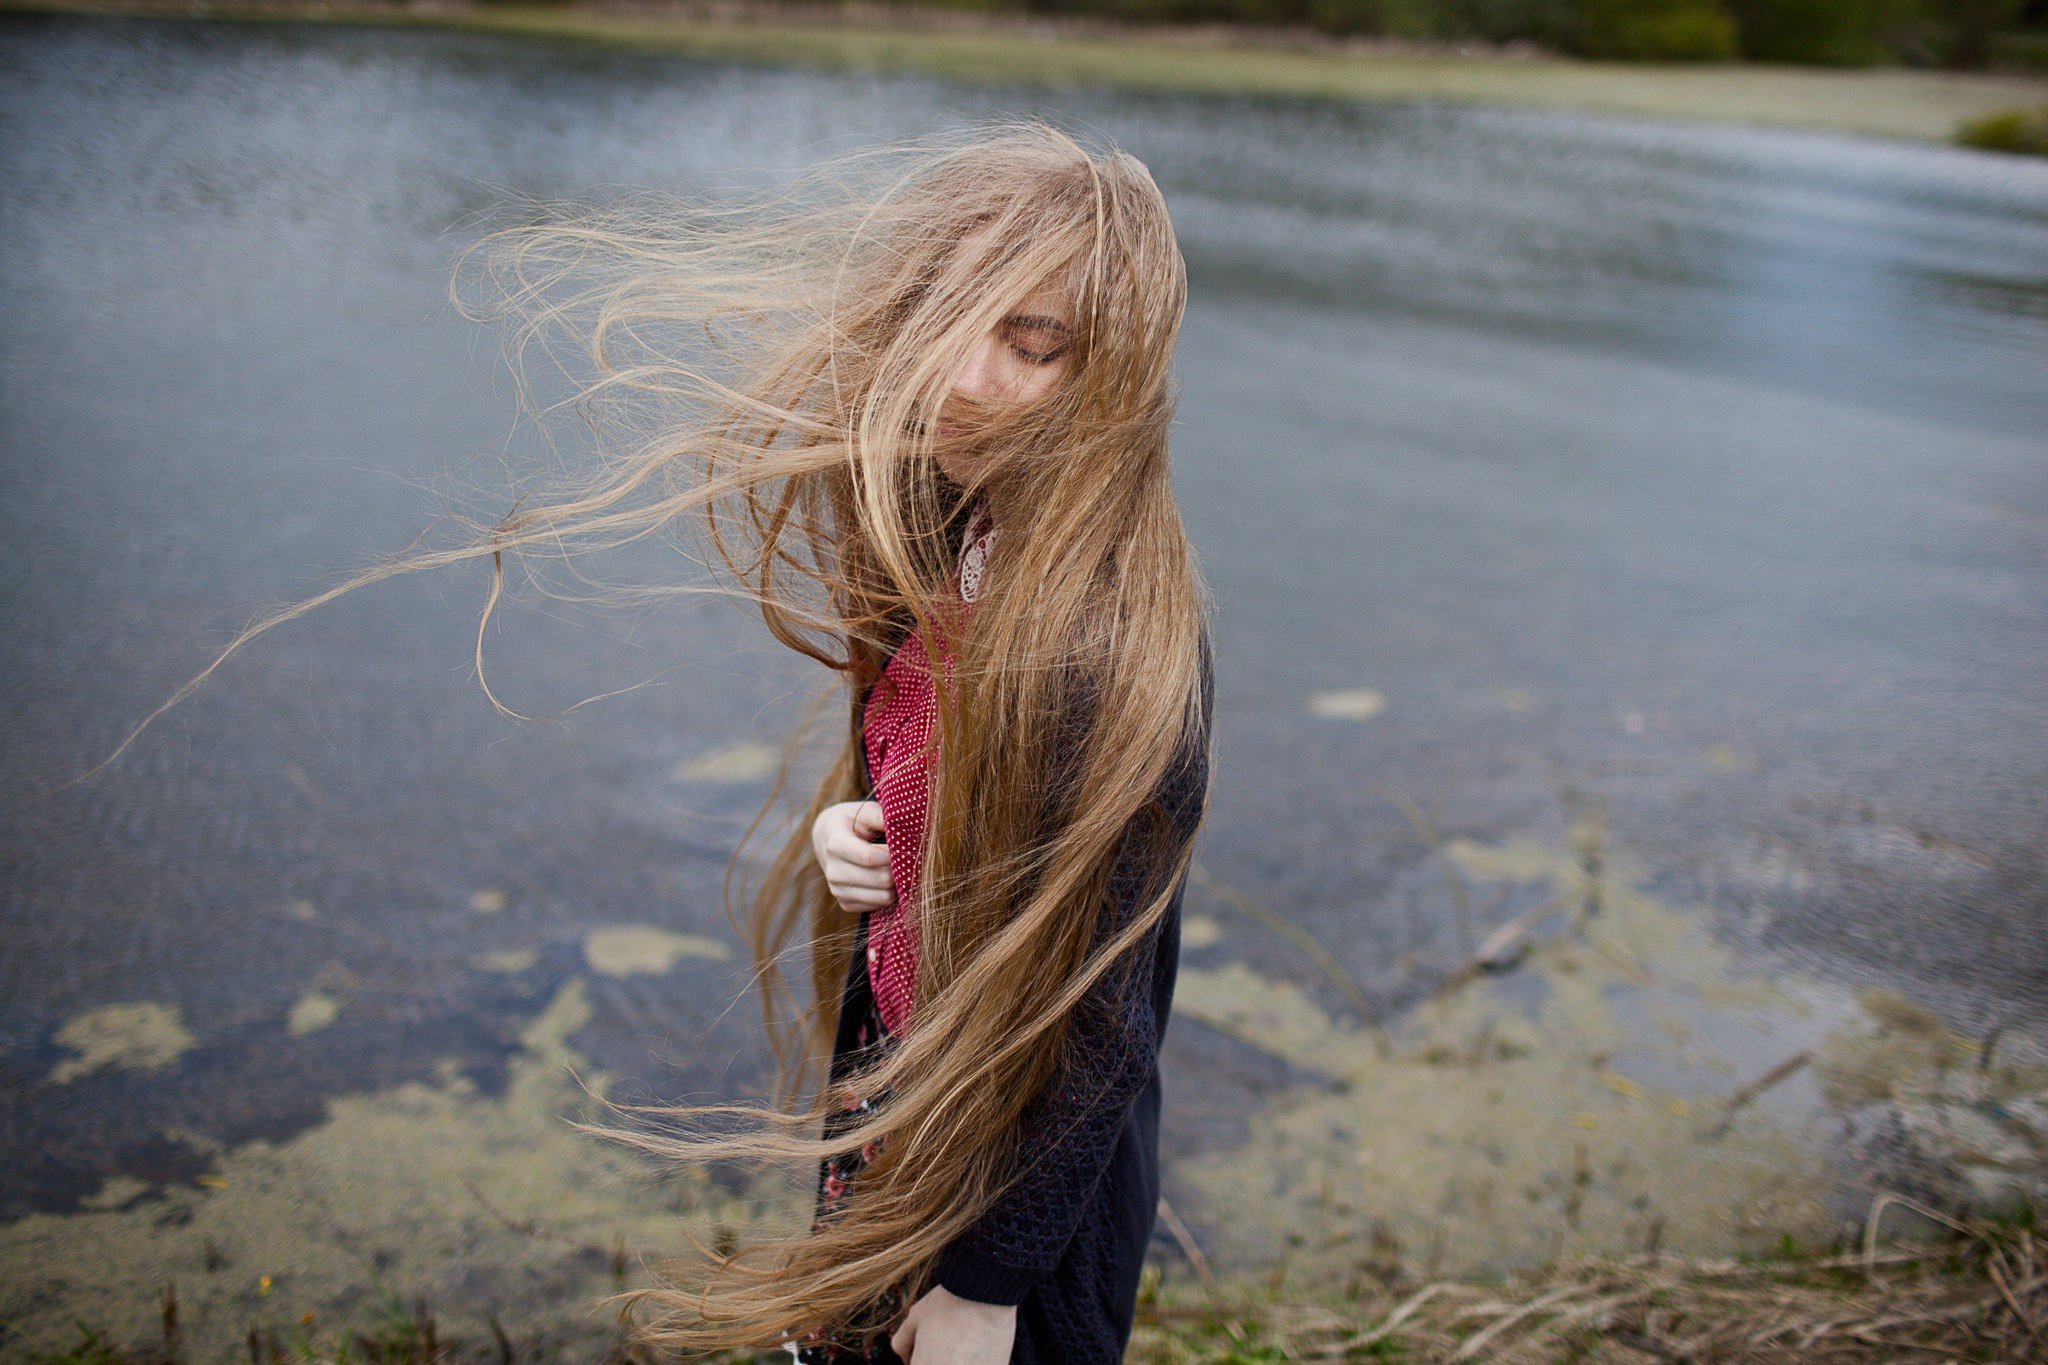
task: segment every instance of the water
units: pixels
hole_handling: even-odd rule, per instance
[[[1702,906],[1755,959],[1904,991],[1970,1032],[2045,1010],[2048,606],[2048,164],[1856,138],[1455,107],[998,89],[534,47],[458,35],[9,18],[0,29],[1,530],[4,534],[5,956],[0,965],[0,1217],[75,1208],[117,1174],[188,1184],[217,1150],[318,1124],[330,1099],[459,1071],[491,1094],[526,1022],[569,980],[586,977],[594,1015],[576,1045],[651,1095],[746,1089],[761,1063],[739,963],[683,953],[668,971],[606,975],[587,936],[624,925],[722,937],[719,874],[764,788],[740,743],[774,744],[812,682],[736,610],[601,616],[535,602],[493,633],[490,677],[511,706],[538,713],[647,680],[554,726],[494,714],[468,672],[481,574],[385,583],[277,631],[237,658],[102,777],[64,790],[262,605],[300,594],[407,542],[434,510],[416,483],[473,457],[484,480],[513,415],[491,340],[444,306],[446,265],[498,187],[544,197],[617,184],[683,190],[790,169],[828,151],[993,112],[1040,112],[1106,130],[1150,165],[1172,204],[1191,274],[1176,455],[1182,504],[1219,599],[1219,768],[1204,865],[1325,941],[1381,1009],[1398,1014],[1520,901],[1458,903],[1440,840],[1550,839],[1595,802],[1669,902]],[[1211,1033],[1176,1021],[1168,1074],[1209,1078],[1167,1126],[1174,1154],[1227,1140],[1229,1103],[1282,1082]],[[1292,945],[1233,920],[1223,952],[1273,977],[1315,979]],[[81,1015],[139,1001],[161,1009],[80,1031]],[[1317,697],[1368,691],[1345,715],[1318,714]],[[1231,915],[1198,890],[1190,914]]]

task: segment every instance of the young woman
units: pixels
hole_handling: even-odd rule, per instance
[[[448,548],[411,553],[258,623],[228,648],[374,578],[490,555],[495,609],[505,555],[579,554],[694,525],[685,548],[761,611],[775,637],[825,666],[846,708],[830,761],[754,891],[745,922],[782,1083],[776,1104],[669,1108],[664,1131],[593,1129],[681,1162],[765,1158],[817,1172],[809,1226],[694,1252],[626,1301],[640,1340],[670,1350],[785,1348],[800,1361],[1095,1362],[1121,1358],[1158,1198],[1159,1041],[1172,1001],[1183,880],[1206,803],[1211,695],[1206,596],[1169,487],[1170,363],[1185,304],[1185,272],[1161,193],[1138,160],[1031,121],[989,125],[837,158],[782,189],[705,202],[629,202],[540,214],[473,247],[483,316],[513,318],[518,345],[567,334],[586,361],[568,407],[594,431],[586,464],[554,462],[508,515]],[[790,950],[808,953],[809,1002],[785,1021],[780,964]]]
[[[889,1335],[844,1345],[816,1328],[788,1348],[799,1361],[1118,1360],[1129,1332],[1140,1270],[1158,1199],[1158,1042],[1170,1005],[1178,941],[1178,891],[1165,915],[1134,951],[1122,996],[1099,990],[1069,1038],[1070,1059],[1060,1094],[1038,1104],[1023,1126],[1014,1176],[995,1205],[938,1256],[930,1287]],[[844,1088],[825,1122],[828,1137],[843,1134],[847,1116],[870,1108],[850,1081],[860,1063],[892,1049],[914,1015],[919,945],[916,913],[930,806],[938,709],[930,659],[950,669],[949,641],[978,604],[1014,493],[998,479],[971,501],[951,583],[961,606],[939,612],[933,650],[901,644],[856,712],[863,785],[872,798],[829,804],[812,823],[812,850],[834,900],[860,919],[836,1031],[832,1079]],[[1073,379],[1075,291],[1055,280],[1020,299],[983,335],[954,382],[954,399],[1028,406],[1044,402]],[[1206,796],[1206,672],[1198,712],[1156,798],[1172,854],[1191,841]],[[1142,834],[1121,849],[1097,912],[1102,927],[1132,918],[1145,885],[1145,859],[1168,851],[1144,846]],[[887,1134],[822,1163],[818,1194],[820,1218],[835,1216],[862,1172],[887,1145]],[[982,481],[972,449],[938,448],[938,477],[965,489]],[[949,401],[937,409],[941,442],[959,435]],[[984,249],[988,228],[965,232],[960,250]],[[881,1302],[885,1318],[902,1305],[903,1291],[893,1286]],[[1086,717],[1069,715],[1076,742],[1085,743]]]

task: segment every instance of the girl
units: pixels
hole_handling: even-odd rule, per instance
[[[907,1360],[916,1365],[1115,1361],[1124,1349],[1158,1197],[1159,1040],[1172,1002],[1183,881],[1206,802],[1211,694],[1206,596],[1169,488],[1170,362],[1185,304],[1185,272],[1162,197],[1141,163],[1029,120],[989,125],[840,157],[780,189],[711,203],[633,202],[537,217],[483,238],[456,276],[483,286],[474,315],[513,318],[518,346],[568,331],[587,361],[572,406],[597,432],[587,467],[554,465],[514,512],[451,546],[391,561],[249,628],[168,707],[249,638],[368,580],[488,554],[495,568],[486,624],[502,585],[503,557],[615,547],[694,523],[700,560],[760,610],[775,637],[831,670],[848,708],[834,756],[755,890],[746,924],[781,1082],[776,1104],[667,1108],[667,1131],[590,1129],[669,1158],[792,1161],[818,1173],[809,1227],[695,1253],[664,1266],[661,1284],[624,1296],[638,1339],[671,1351],[782,1347],[802,1362]],[[779,965],[790,948],[809,951],[810,1001],[783,1020]]]

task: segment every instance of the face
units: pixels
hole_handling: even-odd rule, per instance
[[[1063,286],[1046,286],[1019,301],[985,335],[954,382],[952,392],[991,402],[1031,404],[1051,393],[1071,367],[1075,305],[1069,290]],[[957,452],[940,453],[940,466],[949,477],[964,483],[972,461]],[[957,434],[958,427],[947,421],[946,407],[942,403],[938,431],[942,437]]]

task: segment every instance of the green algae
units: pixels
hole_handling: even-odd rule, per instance
[[[1861,998],[1795,973],[1759,974],[1711,934],[1707,915],[1666,904],[1640,890],[1645,871],[1612,849],[1599,825],[1581,820],[1561,848],[1523,837],[1496,844],[1447,839],[1433,853],[1465,881],[1537,889],[1568,916],[1567,929],[1529,949],[1512,976],[1480,974],[1420,1006],[1395,1026],[1384,1054],[1369,1029],[1329,1013],[1295,983],[1265,979],[1242,963],[1182,967],[1175,1009],[1312,1075],[1253,1114],[1241,1146],[1194,1156],[1173,1170],[1182,1216],[1208,1233],[1220,1268],[1282,1267],[1298,1284],[1340,1288],[1404,1260],[1426,1261],[1431,1273],[1490,1275],[1567,1256],[1658,1250],[1715,1256],[1824,1239],[1837,1229],[1837,1198],[1850,1177],[1835,1157],[1844,1107],[1876,1097],[1909,1098],[1934,1075],[1953,1074],[1972,1049],[1929,1010],[1895,995],[1865,992]],[[1982,1103],[1906,1106],[1905,1127],[1927,1137],[1917,1155],[1928,1168],[1964,1170],[1964,1183],[1989,1195],[2040,1189],[2044,1163],[2027,1159],[2025,1118],[2048,1090],[2037,1070],[2016,1066],[2001,1074],[1996,1124]]]
[[[102,1070],[155,1070],[169,1066],[198,1043],[185,1028],[175,1005],[147,1001],[111,1004],[94,1009],[71,1020],[56,1033],[54,1041],[77,1054],[59,1063],[48,1076],[52,1084],[64,1084]]]
[[[471,961],[480,969],[496,973],[517,974],[529,970],[539,962],[539,951],[530,947],[489,951],[476,955]]]
[[[1830,1103],[1842,1109],[1891,1098],[1915,1077],[1934,1069],[1961,1065],[1974,1059],[1980,1051],[1978,1043],[1951,1030],[1932,1012],[1892,991],[1870,987],[1856,994],[1874,1026],[1870,1032],[1845,1031],[1830,1037],[1816,1056],[1815,1069]]]
[[[603,975],[617,977],[640,974],[662,974],[684,957],[718,961],[726,960],[730,954],[726,944],[704,936],[678,933],[645,924],[599,928],[588,933],[584,940],[584,956],[592,969]]]
[[[586,1333],[593,1342],[608,1339],[613,1320],[601,1297],[644,1280],[642,1259],[685,1248],[685,1225],[707,1241],[719,1223],[753,1221],[791,1197],[763,1184],[764,1197],[730,1192],[699,1173],[658,1180],[639,1157],[572,1129],[570,1120],[601,1121],[605,1074],[589,1073],[568,1040],[592,1018],[583,980],[574,979],[525,1027],[501,1097],[485,1097],[451,1062],[434,1081],[330,1100],[326,1121],[283,1142],[192,1143],[216,1154],[213,1171],[196,1183],[153,1190],[132,1175],[115,1177],[76,1214],[34,1214],[0,1227],[0,1318],[11,1325],[10,1349],[58,1350],[76,1338],[76,1321],[91,1322],[115,1341],[149,1339],[157,1328],[159,1285],[175,1284],[187,1351],[193,1360],[239,1359],[250,1327],[279,1331],[301,1322],[344,1323],[363,1308],[368,1284],[434,1303],[446,1335],[490,1340],[490,1315],[515,1338]]]
[[[320,990],[313,990],[300,997],[288,1013],[286,1029],[289,1036],[302,1037],[330,1026],[338,1019],[341,1009],[341,1000]]]
[[[1309,698],[1308,709],[1311,714],[1321,717],[1361,721],[1373,718],[1386,710],[1387,700],[1383,694],[1371,688],[1359,688],[1320,692]]]
[[[1569,1255],[1658,1249],[1706,1256],[1824,1242],[1836,1228],[1838,1116],[1879,1105],[1895,1118],[1917,1173],[1936,1172],[1963,1196],[2010,1201],[2043,1188],[2048,1076],[2011,1043],[1997,1049],[1958,1033],[1932,1008],[1893,992],[1839,990],[1790,972],[1764,977],[1712,934],[1710,916],[1645,894],[1644,872],[1587,820],[1558,842],[1446,840],[1432,846],[1447,876],[1553,905],[1567,927],[1529,946],[1511,973],[1480,973],[1418,1007],[1384,1033],[1326,1009],[1308,989],[1227,959],[1231,935],[1209,914],[1188,913],[1182,943],[1206,957],[1181,966],[1176,1012],[1288,1061],[1300,1079],[1250,1113],[1243,1142],[1183,1158],[1168,1171],[1168,1193],[1223,1278],[1280,1271],[1300,1289],[1347,1291],[1400,1270],[1482,1275]],[[513,1337],[610,1332],[603,1296],[647,1281],[646,1260],[739,1225],[803,1216],[804,1192],[771,1180],[724,1186],[699,1169],[659,1179],[636,1155],[576,1131],[570,1121],[606,1122],[607,1075],[589,1070],[569,1041],[592,1017],[584,979],[570,980],[522,1032],[502,1096],[484,1096],[451,1059],[431,1081],[331,1100],[327,1121],[286,1141],[229,1147],[190,1131],[163,1133],[213,1161],[194,1184],[158,1188],[133,1175],[114,1176],[73,1215],[35,1215],[0,1229],[0,1312],[31,1349],[60,1347],[83,1319],[126,1341],[150,1335],[159,1284],[175,1283],[194,1359],[227,1358],[251,1325],[342,1322],[361,1310],[367,1286],[431,1301],[446,1333],[486,1341],[492,1318]],[[582,946],[595,971],[665,972],[682,956],[723,957],[715,941],[632,924],[593,931]],[[496,970],[525,971],[539,960],[530,948],[485,954]],[[137,1036],[102,1022],[71,1037]]]
[[[751,782],[771,776],[779,763],[779,752],[771,746],[754,742],[742,742],[698,757],[681,764],[675,772],[678,779],[687,782]]]

